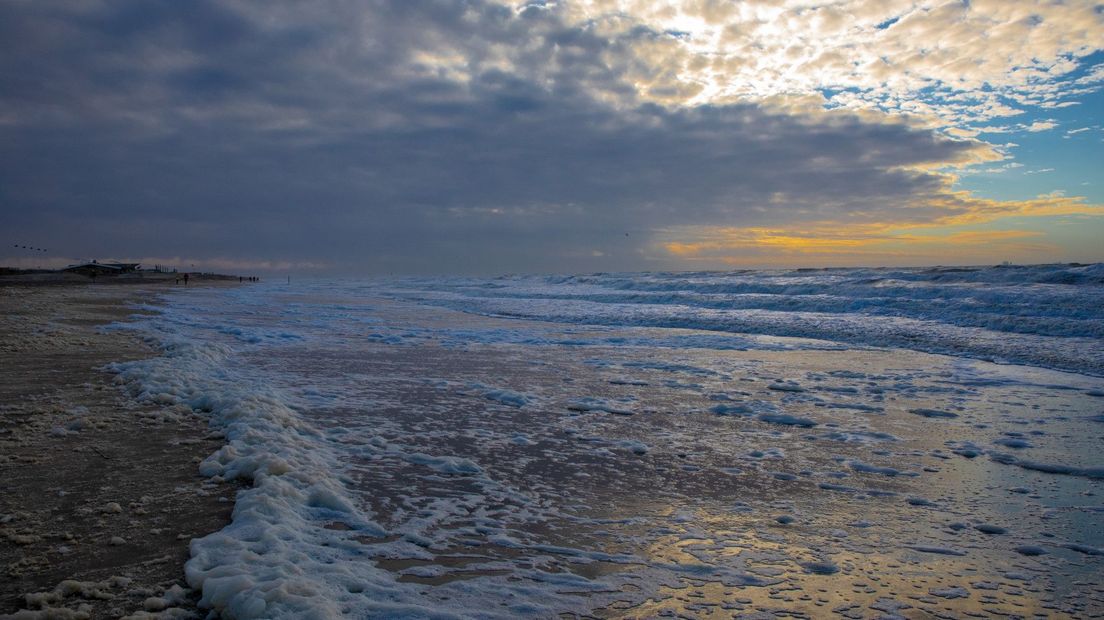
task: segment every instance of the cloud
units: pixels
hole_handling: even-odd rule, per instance
[[[935,122],[950,125],[1015,115],[1030,107],[1059,108],[1073,103],[1071,99],[1095,90],[1104,79],[1104,70],[1098,65],[1081,74],[1082,60],[1100,47],[1104,15],[1094,2],[916,1],[848,0],[786,4],[763,0],[734,3],[637,0],[595,0],[563,4],[565,15],[575,23],[592,23],[600,32],[617,33],[633,28],[647,28],[657,32],[681,31],[682,36],[666,38],[652,51],[680,69],[671,73],[667,91],[679,92],[678,85],[695,85],[689,102],[753,100],[773,95],[837,91],[830,100],[843,107],[869,107],[930,117]]]
[[[948,135],[961,135],[972,137],[981,134],[994,134],[1024,132],[1031,133],[1036,133],[1050,130],[1060,125],[1056,120],[1050,119],[1044,119],[1031,122],[1030,124],[1024,123],[1020,123],[1013,125],[980,126],[967,129],[956,129],[948,130]]]
[[[1045,26],[1015,26],[1001,32],[999,57],[1017,43],[1038,42],[1037,59],[1017,48],[1013,57],[961,65],[954,80],[941,62],[954,53],[977,50],[963,39],[983,27],[974,10],[1010,25],[1023,18],[1020,9],[974,2],[966,13],[907,4],[844,4],[786,12],[767,4],[616,5],[602,2],[508,6],[490,2],[236,3],[121,0],[83,3],[45,2],[0,4],[0,202],[5,228],[77,256],[218,256],[232,265],[308,264],[345,272],[627,269],[676,264],[654,244],[665,231],[719,227],[788,230],[819,222],[848,228],[873,222],[924,223],[1021,208],[980,202],[953,190],[952,167],[1002,160],[1000,150],[963,132],[950,137],[915,117],[1003,115],[994,99],[910,99],[916,88],[949,88],[953,96],[990,83],[1001,93],[1037,91],[1071,72],[1100,16],[1042,8]],[[934,57],[905,62],[916,45],[957,19],[964,24],[931,41]],[[847,84],[852,89],[827,98],[820,90]],[[853,50],[843,43],[855,23]]]
[[[1023,128],[1027,131],[1032,133],[1046,131],[1055,128],[1058,124],[1053,121],[1036,121]]]
[[[716,229],[709,231],[708,237],[692,243],[666,242],[662,249],[690,264],[705,268],[732,267],[756,267],[766,264],[780,266],[821,266],[897,264],[929,265],[936,264],[972,264],[997,262],[1013,256],[1039,260],[1057,251],[1057,247],[1042,240],[1043,234],[1037,231],[1023,230],[961,231],[936,234],[920,234],[876,227],[854,229],[843,235],[835,235],[831,229],[807,229],[802,231],[765,229]]]
[[[1009,162],[998,167],[980,168],[974,168],[962,171],[960,175],[985,174],[1002,174],[1011,170],[1023,167],[1023,164],[1016,162]]]

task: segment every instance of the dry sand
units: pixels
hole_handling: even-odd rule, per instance
[[[195,597],[186,590],[182,568],[190,539],[218,530],[228,523],[236,486],[226,483],[215,484],[199,476],[196,463],[222,445],[222,437],[209,433],[205,418],[185,407],[161,407],[136,403],[114,386],[105,363],[150,357],[158,353],[128,331],[103,331],[102,326],[136,313],[131,304],[153,300],[164,285],[115,286],[78,284],[69,286],[0,286],[0,617],[117,618],[165,607],[194,610]]]

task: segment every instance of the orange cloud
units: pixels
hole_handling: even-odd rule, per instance
[[[1044,233],[1038,230],[1013,229],[991,230],[953,230],[960,227],[994,223],[1008,217],[1047,217],[1071,215],[1104,216],[1104,205],[1087,204],[1083,198],[1048,195],[1025,201],[997,201],[975,197],[966,192],[955,191],[927,197],[925,201],[897,211],[904,217],[895,222],[851,222],[826,220],[790,226],[710,227],[684,227],[662,231],[659,246],[666,255],[682,261],[727,264],[785,264],[848,263],[904,259],[943,263],[956,260],[985,260],[992,255],[1011,257],[1037,257],[1042,260],[1060,249],[1043,241]],[[916,208],[918,217],[914,221],[908,218],[910,208]],[[934,209],[947,215],[931,217]]]

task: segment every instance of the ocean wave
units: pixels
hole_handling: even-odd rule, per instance
[[[391,281],[392,293],[403,298],[473,313],[580,324],[687,328],[725,332],[826,339],[855,344],[896,347],[1046,367],[1098,375],[1104,374],[1104,264],[917,268],[614,274],[563,276],[508,276],[492,279],[464,278],[416,278]]]

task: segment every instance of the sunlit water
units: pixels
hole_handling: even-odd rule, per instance
[[[1098,378],[1102,350],[1101,269],[1093,266],[1021,273],[901,271],[873,283],[867,271],[417,280],[294,283],[173,294],[164,313],[137,325],[167,347],[164,357],[117,367],[121,380],[138,396],[207,411],[229,444],[200,467],[205,474],[253,479],[253,487],[239,494],[233,525],[195,543],[187,572],[208,603],[240,617],[367,616],[547,617],[556,615],[729,617],[782,610],[797,615],[854,617],[989,614],[1104,614],[1101,575],[1104,539],[1104,380]],[[643,298],[609,291],[648,290]]]

